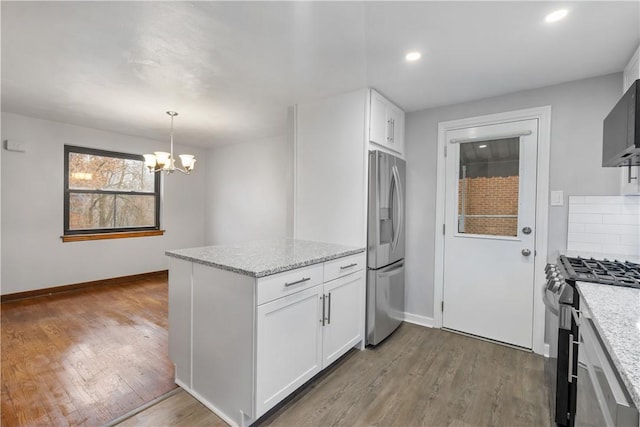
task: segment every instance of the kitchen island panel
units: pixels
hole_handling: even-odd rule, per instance
[[[169,287],[168,291],[169,301],[169,355],[174,364],[176,380],[187,387],[191,388],[191,327],[192,319],[191,314],[192,292],[191,277],[193,263],[171,257],[169,267]]]
[[[207,406],[216,405],[214,412],[228,416],[237,425],[244,425],[243,413],[247,418],[254,418],[254,359],[255,297],[254,293],[255,279],[228,271],[193,263],[193,335],[192,339],[193,359],[193,374],[192,389],[202,398]]]

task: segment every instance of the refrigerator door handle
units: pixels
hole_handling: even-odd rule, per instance
[[[383,278],[391,276],[397,272],[397,270],[403,269],[404,267],[404,262],[400,262],[390,266],[380,269],[378,275],[379,277]]]
[[[396,165],[393,165],[392,170],[393,182],[393,186],[397,201],[398,207],[398,213],[397,217],[393,217],[394,227],[393,233],[392,250],[395,252],[400,239],[400,234],[402,229],[403,213],[403,202],[402,191],[398,169]],[[393,210],[392,205],[389,209]]]

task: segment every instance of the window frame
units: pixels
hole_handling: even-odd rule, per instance
[[[84,147],[69,145],[64,144],[64,208],[63,241],[72,241],[77,239],[64,240],[67,236],[90,237],[87,235],[96,235],[96,239],[100,239],[107,238],[107,235],[111,234],[115,237],[135,237],[135,233],[140,233],[140,236],[151,235],[159,235],[156,233],[148,233],[151,231],[160,231],[161,184],[161,173],[155,173],[154,180],[154,192],[83,189],[69,189],[69,157],[70,153],[86,154],[106,157],[117,158],[141,161],[144,165],[144,157],[141,155]],[[151,226],[139,227],[97,228],[74,230],[69,230],[70,195],[73,193],[88,194],[111,194],[142,195],[146,196],[153,195],[155,198],[155,225]],[[91,238],[83,239],[80,238],[76,240],[95,240]]]

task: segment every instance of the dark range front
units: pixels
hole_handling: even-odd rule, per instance
[[[555,410],[555,421],[557,425],[574,427],[575,421],[577,387],[578,353],[578,326],[571,311],[572,308],[579,310],[579,300],[578,293],[574,286],[575,282],[566,284],[571,287],[573,295],[572,304],[563,304],[560,310],[560,321],[558,333],[558,347]]]
[[[575,282],[590,282],[604,285],[640,288],[640,264],[623,261],[598,260],[589,258],[559,256],[557,266],[551,265],[547,267],[547,284],[545,288],[545,304],[547,308],[547,323],[552,326],[547,329],[547,340],[550,346],[550,357],[547,378],[552,393],[553,417],[556,425],[574,427],[576,423],[578,385],[580,381],[590,381],[585,377],[580,378],[578,374],[580,366],[578,361],[579,343],[579,328],[578,315],[580,307],[580,299]]]
[[[545,365],[547,380],[551,393],[552,418],[555,424],[561,426],[574,426],[575,419],[577,388],[578,348],[578,326],[573,311],[579,309],[579,295],[575,287],[575,281],[564,280],[564,270],[554,265],[548,265],[546,271],[548,280],[545,290],[544,300],[547,307],[546,320],[548,327],[546,331],[549,348],[549,358]]]

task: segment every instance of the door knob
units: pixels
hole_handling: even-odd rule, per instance
[[[527,257],[531,255],[531,250],[527,249],[522,249],[521,254],[522,252],[522,255]]]
[[[523,233],[527,235],[531,233],[532,231],[533,230],[529,227],[524,227],[522,230]]]

